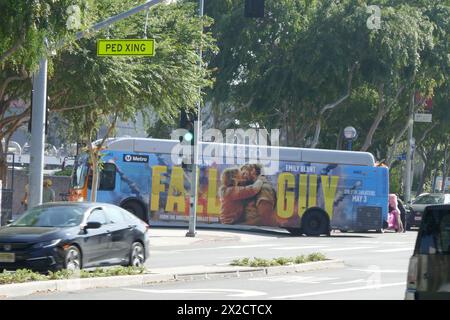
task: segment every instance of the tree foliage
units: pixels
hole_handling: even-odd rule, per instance
[[[448,127],[449,24],[450,4],[443,0],[431,1],[380,0],[376,1],[350,0],[335,1],[279,0],[267,0],[265,19],[247,19],[242,16],[242,1],[228,1],[209,4],[206,12],[217,20],[212,30],[221,52],[210,60],[216,71],[217,80],[209,95],[213,111],[222,117],[233,117],[227,121],[221,121],[227,126],[233,126],[233,119],[239,119],[242,126],[257,122],[262,128],[281,128],[283,145],[304,147],[343,148],[342,132],[344,127],[350,125],[357,129],[359,136],[354,145],[357,149],[373,152],[377,159],[396,166],[396,156],[405,150],[406,131],[410,113],[420,110],[425,99],[433,99],[433,124],[416,124],[415,131],[418,151],[444,143]],[[368,20],[372,13],[367,10],[369,5],[378,5],[381,13],[381,28],[368,28]],[[434,133],[439,133],[433,143],[429,142]],[[423,99],[414,99],[418,93]]]

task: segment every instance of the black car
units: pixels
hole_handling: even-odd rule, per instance
[[[410,259],[407,280],[407,287],[405,297],[406,300],[429,299],[441,299],[450,300],[450,205],[443,205],[439,206],[430,206],[426,207],[418,234],[413,255]]]
[[[37,206],[27,211],[16,221],[0,229],[0,270],[13,270],[25,268],[43,272],[64,269],[79,269],[85,267],[116,265],[123,265],[142,266],[149,255],[149,226],[145,223],[127,211],[114,205],[99,203],[82,203],[56,202]]]
[[[406,218],[406,226],[407,230],[412,230],[410,229],[414,227],[418,228],[420,226],[422,218],[422,214],[427,206],[432,205],[450,204],[450,194],[446,194],[436,193],[435,194],[425,193],[417,197],[408,207],[409,211]]]

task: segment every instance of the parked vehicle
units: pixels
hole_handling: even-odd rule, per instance
[[[407,230],[411,230],[412,227],[419,227],[421,223],[422,217],[425,207],[431,205],[450,204],[450,194],[434,193],[426,193],[419,196],[408,206],[409,212],[407,215],[407,223],[406,221]]]
[[[440,206],[429,206],[425,208],[423,218],[417,238],[413,255],[410,259],[407,280],[407,287],[405,297],[406,300],[427,299],[441,299],[450,300],[450,205],[442,205]]]
[[[142,266],[149,255],[149,226],[129,212],[112,204],[80,202],[82,203],[54,202],[35,207],[25,212],[23,216],[16,221],[0,229],[0,269],[13,270],[24,268],[40,271],[67,269],[73,270],[88,267],[115,265],[123,265]]]

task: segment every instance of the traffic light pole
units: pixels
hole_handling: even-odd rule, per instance
[[[40,60],[39,66],[39,70],[33,77],[32,110],[31,139],[30,162],[29,187],[28,188],[29,196],[28,203],[28,207],[31,208],[42,203],[43,187],[44,154],[45,133],[47,89],[47,58],[45,57]]]
[[[199,153],[200,148],[199,143],[201,139],[201,95],[200,95],[197,107],[197,121],[194,122],[194,145],[192,174],[191,191],[191,197],[193,197],[193,201],[191,201],[190,215],[189,220],[189,229],[187,233],[186,232],[186,237],[196,237],[196,223],[197,213],[198,191],[198,176],[200,173],[198,169],[198,165]],[[202,19],[204,12],[204,0],[199,0],[199,15]],[[202,48],[200,43],[199,53],[200,61],[200,69],[202,66]],[[203,26],[202,28],[202,34],[203,32]]]

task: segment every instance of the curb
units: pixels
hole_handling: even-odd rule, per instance
[[[58,280],[40,281],[24,283],[0,285],[0,299],[19,297],[39,293],[62,292],[101,288],[109,288],[129,286],[135,286],[176,281],[183,281],[204,280],[247,277],[285,274],[320,270],[345,267],[343,260],[327,260],[294,265],[261,268],[247,267],[231,267],[223,268],[219,271],[201,271],[193,273],[189,273],[151,274],[91,278]]]

